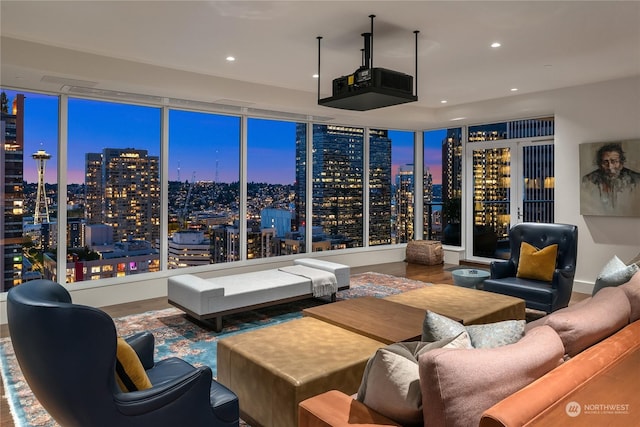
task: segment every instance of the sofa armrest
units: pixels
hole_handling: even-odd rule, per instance
[[[387,426],[400,427],[402,426],[387,418],[358,401],[347,395],[337,390],[332,390],[300,402],[298,409],[299,413],[298,420],[298,427],[353,427],[354,424],[360,427]]]
[[[485,411],[482,415],[479,427],[488,427],[528,425],[558,405],[566,405],[564,401],[612,366],[634,353],[640,351],[640,321],[636,321],[597,344],[585,350],[532,383],[504,399]],[[628,402],[628,397],[638,390],[616,390],[616,397],[610,400]]]

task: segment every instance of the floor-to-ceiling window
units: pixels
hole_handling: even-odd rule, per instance
[[[391,243],[405,243],[415,238],[414,234],[415,206],[416,199],[415,185],[421,185],[421,180],[415,176],[414,159],[414,132],[404,131],[397,131],[389,130],[389,136],[392,140],[391,153],[392,175],[392,183],[391,187],[392,193],[392,238]]]
[[[68,102],[67,188],[80,190],[68,194],[67,204],[78,206],[73,215],[67,216],[70,222],[79,221],[83,226],[83,238],[67,242],[67,259],[62,262],[53,255],[45,254],[45,266],[51,277],[65,273],[67,283],[130,275],[156,271],[160,269],[159,249],[160,227],[160,145],[161,119],[160,108],[92,100],[71,98]]]
[[[240,117],[171,109],[169,113],[168,206],[168,268],[177,268],[235,261],[240,259],[239,213],[240,195],[239,181],[240,167]]]
[[[394,229],[395,209],[392,182],[392,140],[387,130],[371,129],[369,133],[369,246],[391,244],[395,236]]]
[[[395,130],[369,129],[369,246],[386,244],[405,243],[413,238],[414,212],[415,193],[414,164],[413,158],[414,132]]]
[[[298,177],[305,175],[305,166],[306,158],[298,155],[301,148],[306,146],[306,124],[254,118],[248,118],[247,128],[247,259],[264,258],[305,252],[305,236],[302,230],[305,207],[305,193],[297,183]]]
[[[28,92],[2,89],[0,94],[1,100],[1,132],[2,138],[0,150],[0,200],[2,207],[0,217],[0,293],[26,281],[46,277],[43,261],[44,254],[55,250],[57,246],[58,208],[57,168],[58,152],[58,97]],[[77,239],[80,229],[68,230],[68,239]],[[72,211],[78,206],[71,205],[66,208]]]
[[[508,232],[512,225],[521,222],[554,222],[554,152],[553,145],[554,123],[553,117],[537,118],[472,126],[468,128],[468,138],[469,144],[467,155],[471,162],[472,195],[470,201],[472,219],[472,229],[468,230],[469,237],[470,257],[493,258],[509,258]]]
[[[312,189],[313,231],[312,251],[318,251],[359,247],[363,247],[363,213],[364,129],[359,127],[313,124],[313,161],[312,166],[313,176]]]
[[[461,225],[462,169],[463,160],[462,151],[462,128],[450,128],[425,131],[423,135],[424,150],[423,155],[424,172],[425,178],[423,184],[424,191],[423,200],[424,228],[423,233],[425,239],[439,240],[448,245],[459,246],[461,242]]]
[[[414,237],[416,203],[423,203],[424,239],[438,239],[449,245],[461,245],[466,232],[466,249],[473,248],[472,256],[498,257],[510,224],[520,221],[553,221],[553,117],[423,132],[423,177],[415,178],[414,132],[287,121],[241,116],[239,111],[225,115],[201,111],[186,111],[166,107],[166,122],[162,123],[163,108],[89,99],[70,98],[6,91],[3,101],[3,217],[3,289],[31,278],[44,277],[69,283],[158,271],[165,260],[168,268],[189,267],[247,259],[406,242]],[[58,126],[68,124],[63,135],[62,179],[67,185],[63,224],[59,224],[56,176],[58,159]],[[463,151],[469,168],[467,199],[462,203]],[[168,159],[162,159],[161,140],[166,125]],[[416,201],[416,185],[422,185],[423,199]],[[306,139],[309,129],[313,136],[311,145]],[[64,263],[58,262],[58,254],[64,253]],[[58,120],[58,107],[65,118]],[[166,212],[161,209],[167,196]]]

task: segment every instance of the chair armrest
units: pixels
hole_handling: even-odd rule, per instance
[[[516,270],[514,264],[510,261],[492,261],[490,264],[491,279],[499,279],[509,277],[514,277],[516,274]]]
[[[210,407],[210,390],[212,379],[212,370],[204,365],[184,375],[145,390],[129,392],[116,393],[114,397],[116,406],[123,415],[132,416],[142,415],[173,403],[179,400],[183,402],[191,408],[200,407]]]
[[[569,279],[573,280],[573,279],[575,275],[575,270],[574,266],[564,266],[566,267],[556,269],[554,272],[554,281],[558,279]]]
[[[565,268],[555,270],[551,284],[553,288],[557,289],[557,296],[556,309],[568,306],[570,300],[573,287],[573,282],[575,274],[575,269],[572,267],[563,267]]]
[[[125,341],[132,347],[138,356],[145,370],[151,369],[154,365],[154,336],[149,332],[145,331],[125,337]]]

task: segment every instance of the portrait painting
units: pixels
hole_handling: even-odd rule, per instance
[[[580,174],[580,215],[640,217],[640,139],[630,140],[579,144]]]

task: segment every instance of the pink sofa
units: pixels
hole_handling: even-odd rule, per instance
[[[619,411],[606,420],[607,425],[629,425],[640,416],[640,395],[637,391],[637,380],[619,381],[620,385],[612,386],[611,378],[629,377],[625,369],[640,359],[640,271],[626,284],[613,288],[604,288],[594,296],[579,303],[553,313],[527,325],[525,336],[516,343],[492,349],[434,349],[419,357],[420,387],[422,392],[423,422],[424,427],[501,426],[595,425],[603,423],[602,413],[592,413],[597,404],[617,403]],[[334,390],[303,401],[299,406],[299,427],[396,426],[400,424],[346,395]],[[602,401],[590,402],[584,394],[592,389],[601,390],[595,396]],[[583,412],[578,416],[569,416],[569,412]]]

